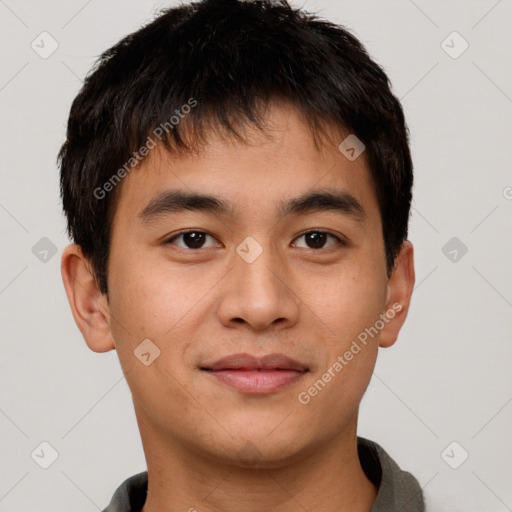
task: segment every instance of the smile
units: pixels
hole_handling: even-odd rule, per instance
[[[309,371],[307,367],[295,360],[281,354],[271,354],[259,358],[245,353],[243,354],[235,354],[221,359],[200,369],[206,372],[218,381],[243,393],[252,394],[267,394],[275,392],[298,381]]]

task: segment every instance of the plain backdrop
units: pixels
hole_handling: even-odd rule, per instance
[[[406,112],[415,167],[415,184],[410,236],[416,250],[417,283],[408,320],[395,347],[380,351],[375,373],[361,406],[359,434],[380,443],[403,468],[413,473],[423,487],[429,511],[502,512],[512,509],[512,379],[511,368],[512,142],[512,0],[411,1],[307,0],[293,3],[346,26],[363,41],[372,57],[384,67]],[[56,155],[63,141],[70,105],[97,56],[123,36],[152,19],[158,9],[174,3],[115,0],[0,0],[1,189],[0,194],[1,263],[0,284],[1,331],[0,388],[0,512],[92,512],[103,509],[122,480],[146,468],[130,395],[114,351],[100,355],[89,350],[74,323],[60,278],[60,255],[67,242],[59,194]],[[33,47],[43,36],[47,52],[55,40],[59,47],[45,59]],[[59,454],[51,466],[43,470],[36,453],[53,454],[51,447]]]

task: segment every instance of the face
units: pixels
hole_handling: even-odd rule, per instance
[[[156,147],[141,165],[124,179],[113,225],[108,269],[109,303],[105,305],[109,333],[104,334],[101,351],[115,347],[129,385],[144,444],[154,442],[175,451],[186,448],[204,456],[227,461],[236,460],[271,467],[312,452],[355,432],[358,406],[370,380],[379,346],[392,344],[403,321],[407,301],[404,286],[387,279],[381,219],[364,153],[354,161],[347,160],[333,142],[316,149],[309,130],[292,109],[274,105],[268,116],[269,136],[248,129],[246,145],[213,135],[199,154],[175,157]]]

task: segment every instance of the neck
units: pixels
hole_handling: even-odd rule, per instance
[[[370,512],[377,495],[377,487],[368,480],[361,466],[357,453],[356,418],[353,425],[342,435],[325,446],[312,448],[311,452],[289,463],[283,463],[277,467],[243,467],[206,456],[160,438],[143,423],[139,422],[148,470],[148,495],[142,512],[174,512],[178,511],[201,512],[259,512],[266,509],[275,512],[294,512],[298,510],[322,510],[328,512]]]

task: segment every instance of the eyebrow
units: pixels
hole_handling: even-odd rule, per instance
[[[139,214],[139,217],[143,223],[148,223],[170,213],[186,211],[201,211],[219,214],[226,214],[232,213],[232,209],[227,202],[219,198],[213,196],[201,194],[185,192],[177,190],[169,190],[162,193],[150,201]]]
[[[359,201],[351,193],[326,190],[325,191],[309,192],[281,204],[279,211],[280,216],[307,214],[312,213],[332,210],[345,215],[361,222],[367,219],[365,210]]]
[[[156,220],[168,214],[186,211],[200,211],[208,213],[234,215],[234,208],[227,202],[219,197],[203,194],[193,193],[176,190],[168,190],[160,194],[149,202],[139,214],[141,221],[146,224]],[[300,215],[333,210],[360,222],[364,221],[367,217],[363,207],[359,201],[350,193],[330,190],[308,192],[296,198],[281,203],[278,209],[278,216],[283,217],[290,215]]]

